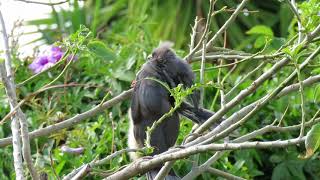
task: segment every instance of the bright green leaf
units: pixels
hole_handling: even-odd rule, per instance
[[[272,38],[274,35],[272,29],[270,27],[262,25],[258,25],[256,26],[255,26],[248,31],[246,33],[250,35],[251,35],[255,34],[268,36]]]
[[[254,44],[254,48],[260,48],[264,46],[266,42],[266,38],[263,36],[259,36],[256,40]]]
[[[306,153],[305,158],[308,158],[313,155],[315,151],[319,148],[320,144],[320,123],[314,125],[311,129],[307,134],[305,144],[306,149]]]
[[[66,160],[64,160],[60,162],[59,163],[56,167],[55,169],[56,173],[58,173],[59,174],[64,167],[65,166]]]
[[[108,48],[106,46],[103,42],[95,40],[88,43],[88,49],[97,56],[105,59],[114,59],[115,57],[114,53]]]

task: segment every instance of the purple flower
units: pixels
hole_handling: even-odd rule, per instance
[[[60,47],[52,46],[49,52],[49,58],[53,59],[51,60],[56,62],[59,61],[61,59],[64,53],[61,49]]]
[[[56,63],[52,61],[52,59],[47,56],[40,56],[34,60],[29,66],[30,69],[36,74],[41,72],[49,68],[50,67],[51,67]]]
[[[61,59],[64,54],[64,53],[61,48],[56,46],[52,46],[51,48],[40,55],[29,65],[29,69],[30,69],[36,74],[41,72],[51,67],[57,62]]]

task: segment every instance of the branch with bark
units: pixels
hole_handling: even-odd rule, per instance
[[[14,139],[12,139],[14,146],[14,150],[13,154],[14,158],[14,164],[16,172],[17,179],[25,179],[24,174],[22,162],[21,153],[25,162],[33,179],[38,180],[39,176],[33,164],[32,159],[30,146],[30,142],[28,130],[28,125],[27,120],[25,115],[19,107],[14,115],[13,114],[11,128]],[[12,71],[12,62],[9,47],[9,42],[4,20],[0,10],[0,20],[2,32],[3,42],[5,50],[5,62],[0,62],[0,70],[2,82],[3,82],[8,99],[12,112],[14,108],[17,105],[16,86],[14,80],[14,75]],[[21,141],[22,143],[22,148],[21,145]]]

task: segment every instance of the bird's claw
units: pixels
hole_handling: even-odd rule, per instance
[[[129,87],[134,88],[135,86],[137,81],[135,80],[134,79],[131,83],[131,86]]]

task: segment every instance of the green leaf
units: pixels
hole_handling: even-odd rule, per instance
[[[313,98],[314,103],[318,103],[317,102],[320,98],[319,99],[320,95],[320,90],[319,92],[320,86],[319,85],[317,86],[316,87],[314,91]]]
[[[270,27],[262,25],[259,25],[255,26],[248,31],[246,33],[250,35],[256,34],[261,35],[270,36],[268,37],[273,37],[274,35],[272,29]]]
[[[304,46],[305,45],[301,43],[297,45],[293,50],[291,55],[293,56],[291,57],[296,57],[300,51],[301,51]]]
[[[134,81],[135,75],[132,71],[128,71],[120,69],[118,70],[112,75],[116,78],[123,81],[131,82],[133,79]]]
[[[308,133],[307,132],[305,144],[306,149],[306,153],[305,158],[308,158],[313,155],[315,151],[319,148],[320,144],[320,123],[314,125]]]
[[[260,48],[264,46],[266,42],[266,38],[263,36],[259,36],[256,40],[254,44],[254,48]]]
[[[243,160],[238,160],[234,165],[235,170],[238,171],[243,167],[245,162],[247,161]]]
[[[115,59],[115,55],[114,54],[111,50],[112,49],[107,48],[105,44],[103,42],[96,40],[94,40],[90,42],[89,41],[88,46],[87,46],[91,53],[92,53],[99,57],[106,59]]]
[[[290,57],[294,59],[298,58],[296,57],[302,49],[304,46],[304,44],[300,43],[302,44],[299,44],[292,49],[289,47],[284,48],[282,51],[283,52],[290,56]]]
[[[61,161],[56,167],[55,170],[58,175],[64,167],[66,163],[66,160]]]
[[[130,56],[132,57],[129,57],[127,61],[126,67],[127,71],[128,69],[129,71],[136,62],[136,57],[134,56]]]
[[[289,179],[304,180],[306,179],[303,172],[304,161],[298,160],[289,160],[287,161],[286,161],[277,165],[274,169],[272,173],[272,180],[284,180]]]
[[[290,56],[291,56],[291,52],[290,47],[286,47],[282,49],[282,52]]]

